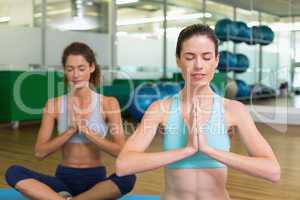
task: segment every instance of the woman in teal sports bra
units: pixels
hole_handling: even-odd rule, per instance
[[[62,58],[62,62],[64,69],[65,81],[70,88],[70,92],[65,95],[49,99],[45,107],[41,124],[35,148],[35,156],[40,160],[44,159],[55,152],[61,150],[62,159],[53,176],[42,174],[18,165],[14,165],[8,168],[5,175],[7,183],[14,188],[30,199],[45,200],[62,200],[66,199],[79,200],[90,200],[115,199],[124,195],[132,190],[136,179],[135,175],[131,175],[120,177],[114,174],[107,176],[105,167],[102,160],[102,151],[116,157],[120,151],[125,142],[122,123],[118,101],[115,98],[102,95],[95,92],[93,88],[99,84],[100,80],[100,70],[92,49],[84,43],[74,42],[65,48]],[[58,136],[52,137],[55,124],[57,124]],[[106,138],[106,134],[111,134],[111,139]]]
[[[142,120],[135,132],[127,141],[116,162],[116,172],[119,176],[156,169],[165,166],[165,190],[162,195],[163,200],[229,200],[230,198],[226,190],[227,173],[228,167],[232,168],[253,176],[265,179],[272,182],[278,182],[280,178],[280,166],[270,146],[259,132],[245,106],[238,101],[226,99],[215,94],[209,86],[219,61],[218,50],[218,40],[213,30],[207,25],[196,24],[187,27],[181,31],[178,38],[176,50],[176,60],[185,80],[185,86],[179,93],[170,98],[154,102],[146,111]],[[230,151],[229,129],[236,128],[248,151],[249,156],[239,155]],[[163,130],[163,147],[164,151],[147,153],[145,152],[156,134],[158,129]]]

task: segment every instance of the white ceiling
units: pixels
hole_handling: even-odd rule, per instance
[[[281,17],[300,16],[300,0],[213,0],[213,1],[230,5],[235,6],[249,10],[253,9],[256,10],[264,12]]]
[[[250,9],[261,11],[270,14],[282,17],[296,16],[300,16],[300,0],[210,0],[212,1],[242,8],[248,10],[252,10]],[[119,6],[119,8],[126,8],[130,10],[134,9],[136,12],[147,12],[150,14],[158,11],[162,12],[163,4],[163,0],[139,0],[139,3],[130,4]],[[168,10],[177,7],[184,8],[188,12],[202,11],[202,0],[167,0],[168,4]],[[65,4],[66,6],[71,0],[47,0],[48,4],[55,9],[61,9],[61,5]],[[7,2],[16,1],[20,1],[24,2],[29,1],[31,4],[32,0],[0,0],[0,17],[1,15],[1,10],[6,8],[10,4]],[[36,5],[40,4],[43,0],[34,0]],[[93,0],[99,2],[110,1],[112,0]],[[292,2],[293,4],[289,3]],[[135,13],[133,14],[139,14]]]

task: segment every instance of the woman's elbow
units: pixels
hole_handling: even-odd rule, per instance
[[[123,146],[123,145],[118,144],[114,150],[112,154],[114,157],[118,157],[122,150]]]
[[[38,152],[35,152],[35,157],[36,159],[42,161],[40,160],[44,160],[45,156],[42,154]]]
[[[280,181],[281,177],[281,169],[279,164],[277,163],[272,167],[273,168],[269,170],[269,178],[268,176],[269,181],[271,181],[273,183],[278,183]]]
[[[46,154],[41,151],[37,149],[35,149],[34,155],[36,159],[41,161],[42,160],[46,158]]]
[[[116,174],[119,176],[124,176],[129,175],[128,171],[128,167],[126,161],[126,160],[119,156],[116,161]]]

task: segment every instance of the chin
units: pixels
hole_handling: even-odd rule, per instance
[[[197,88],[201,88],[205,87],[209,85],[209,83],[205,81],[193,81],[195,82],[191,82],[191,86]]]
[[[85,87],[86,86],[80,85],[74,85],[74,88],[77,89],[81,89]]]
[[[71,84],[71,87],[75,89],[82,89],[88,87],[88,84],[84,83],[81,83],[77,84]]]

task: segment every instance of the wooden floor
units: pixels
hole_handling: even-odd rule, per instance
[[[292,94],[290,95],[278,96],[275,98],[258,99],[254,99],[246,101],[243,103],[250,105],[248,104],[256,105],[260,105],[275,106],[279,106],[296,108],[300,108],[300,95],[292,95]]]
[[[279,184],[275,185],[259,179],[248,176],[236,171],[230,170],[227,188],[232,199],[237,200],[300,200],[300,127],[292,126],[287,127],[287,131],[280,132],[264,124],[257,124],[259,129],[272,146],[280,162],[282,170],[282,178]],[[8,187],[4,178],[4,174],[7,167],[13,164],[19,164],[44,173],[53,174],[60,157],[58,153],[50,157],[44,161],[37,161],[33,156],[33,148],[38,127],[38,124],[32,125],[21,126],[19,130],[14,131],[7,127],[0,127],[0,187]],[[133,192],[143,194],[159,194],[164,188],[164,181],[163,168],[155,171],[144,173],[138,175],[138,181]],[[232,143],[232,147],[231,151],[241,154],[245,154],[245,150],[238,137],[234,137]],[[108,172],[114,171],[114,161],[109,155],[104,155],[104,161],[108,168]],[[161,139],[156,137],[149,151],[159,151]],[[283,131],[286,127],[280,127]]]

